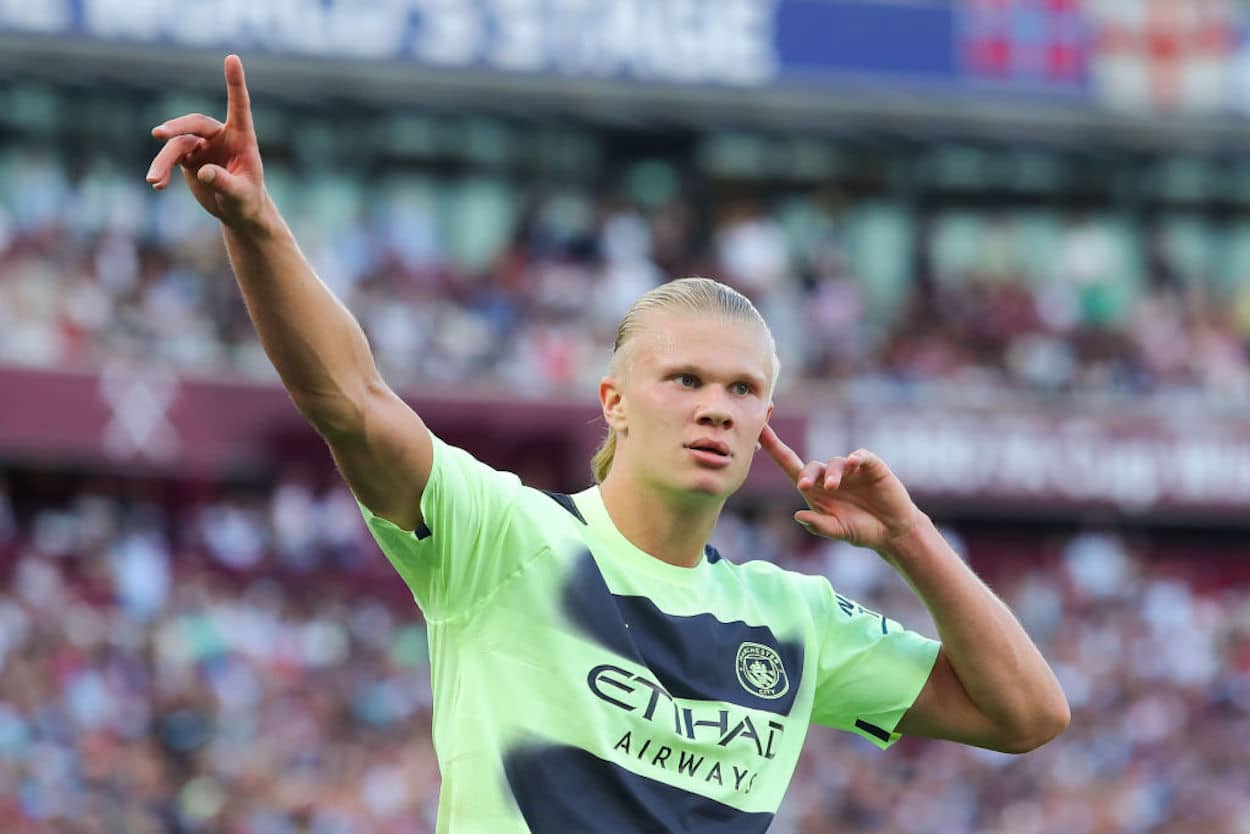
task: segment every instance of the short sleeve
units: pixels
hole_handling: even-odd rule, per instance
[[[939,642],[905,629],[897,622],[866,608],[834,591],[823,578],[816,621],[824,623],[812,718],[814,723],[856,733],[884,750],[902,737],[893,730],[922,690],[933,668],[940,646]]]
[[[462,449],[450,445],[431,433],[434,454],[431,474],[420,500],[423,523],[416,531],[407,531],[374,513],[358,501],[369,530],[389,561],[413,592],[414,598],[429,620],[447,619],[470,609],[497,589],[525,560],[534,543],[527,542],[518,521],[522,484],[515,474],[495,470]]]

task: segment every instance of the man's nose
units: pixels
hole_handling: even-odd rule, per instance
[[[723,395],[715,394],[707,397],[701,405],[698,419],[699,425],[713,425],[727,428],[732,426],[733,418],[730,410],[726,405]]]

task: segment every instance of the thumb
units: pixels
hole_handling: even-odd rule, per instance
[[[794,513],[793,517],[796,522],[811,534],[824,537],[841,539],[846,537],[847,532],[839,520],[829,515],[809,510],[802,510]]]
[[[241,177],[231,174],[221,166],[213,164],[205,164],[199,168],[196,174],[198,181],[225,197],[234,200],[242,200],[246,190],[246,184]]]

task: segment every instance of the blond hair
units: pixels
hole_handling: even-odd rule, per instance
[[[713,314],[736,320],[753,322],[764,328],[772,348],[772,375],[768,392],[770,400],[780,371],[775,342],[766,322],[749,298],[732,288],[715,280],[701,277],[688,277],[666,283],[652,289],[640,297],[625,314],[618,327],[608,373],[622,380],[628,371],[629,349],[635,338],[643,329],[643,319],[652,311],[676,311],[703,314]],[[609,425],[605,438],[591,459],[591,471],[596,483],[602,483],[610,470],[617,448],[617,434]]]

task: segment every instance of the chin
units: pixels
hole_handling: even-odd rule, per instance
[[[683,486],[683,491],[691,495],[724,499],[729,497],[739,489],[744,479],[731,477],[726,473],[715,474],[699,473],[694,477],[689,479]]]
[[[745,480],[745,473],[736,473],[732,471],[655,472],[653,478],[648,478],[653,487],[670,494],[675,501],[690,501],[725,500],[739,489]]]

